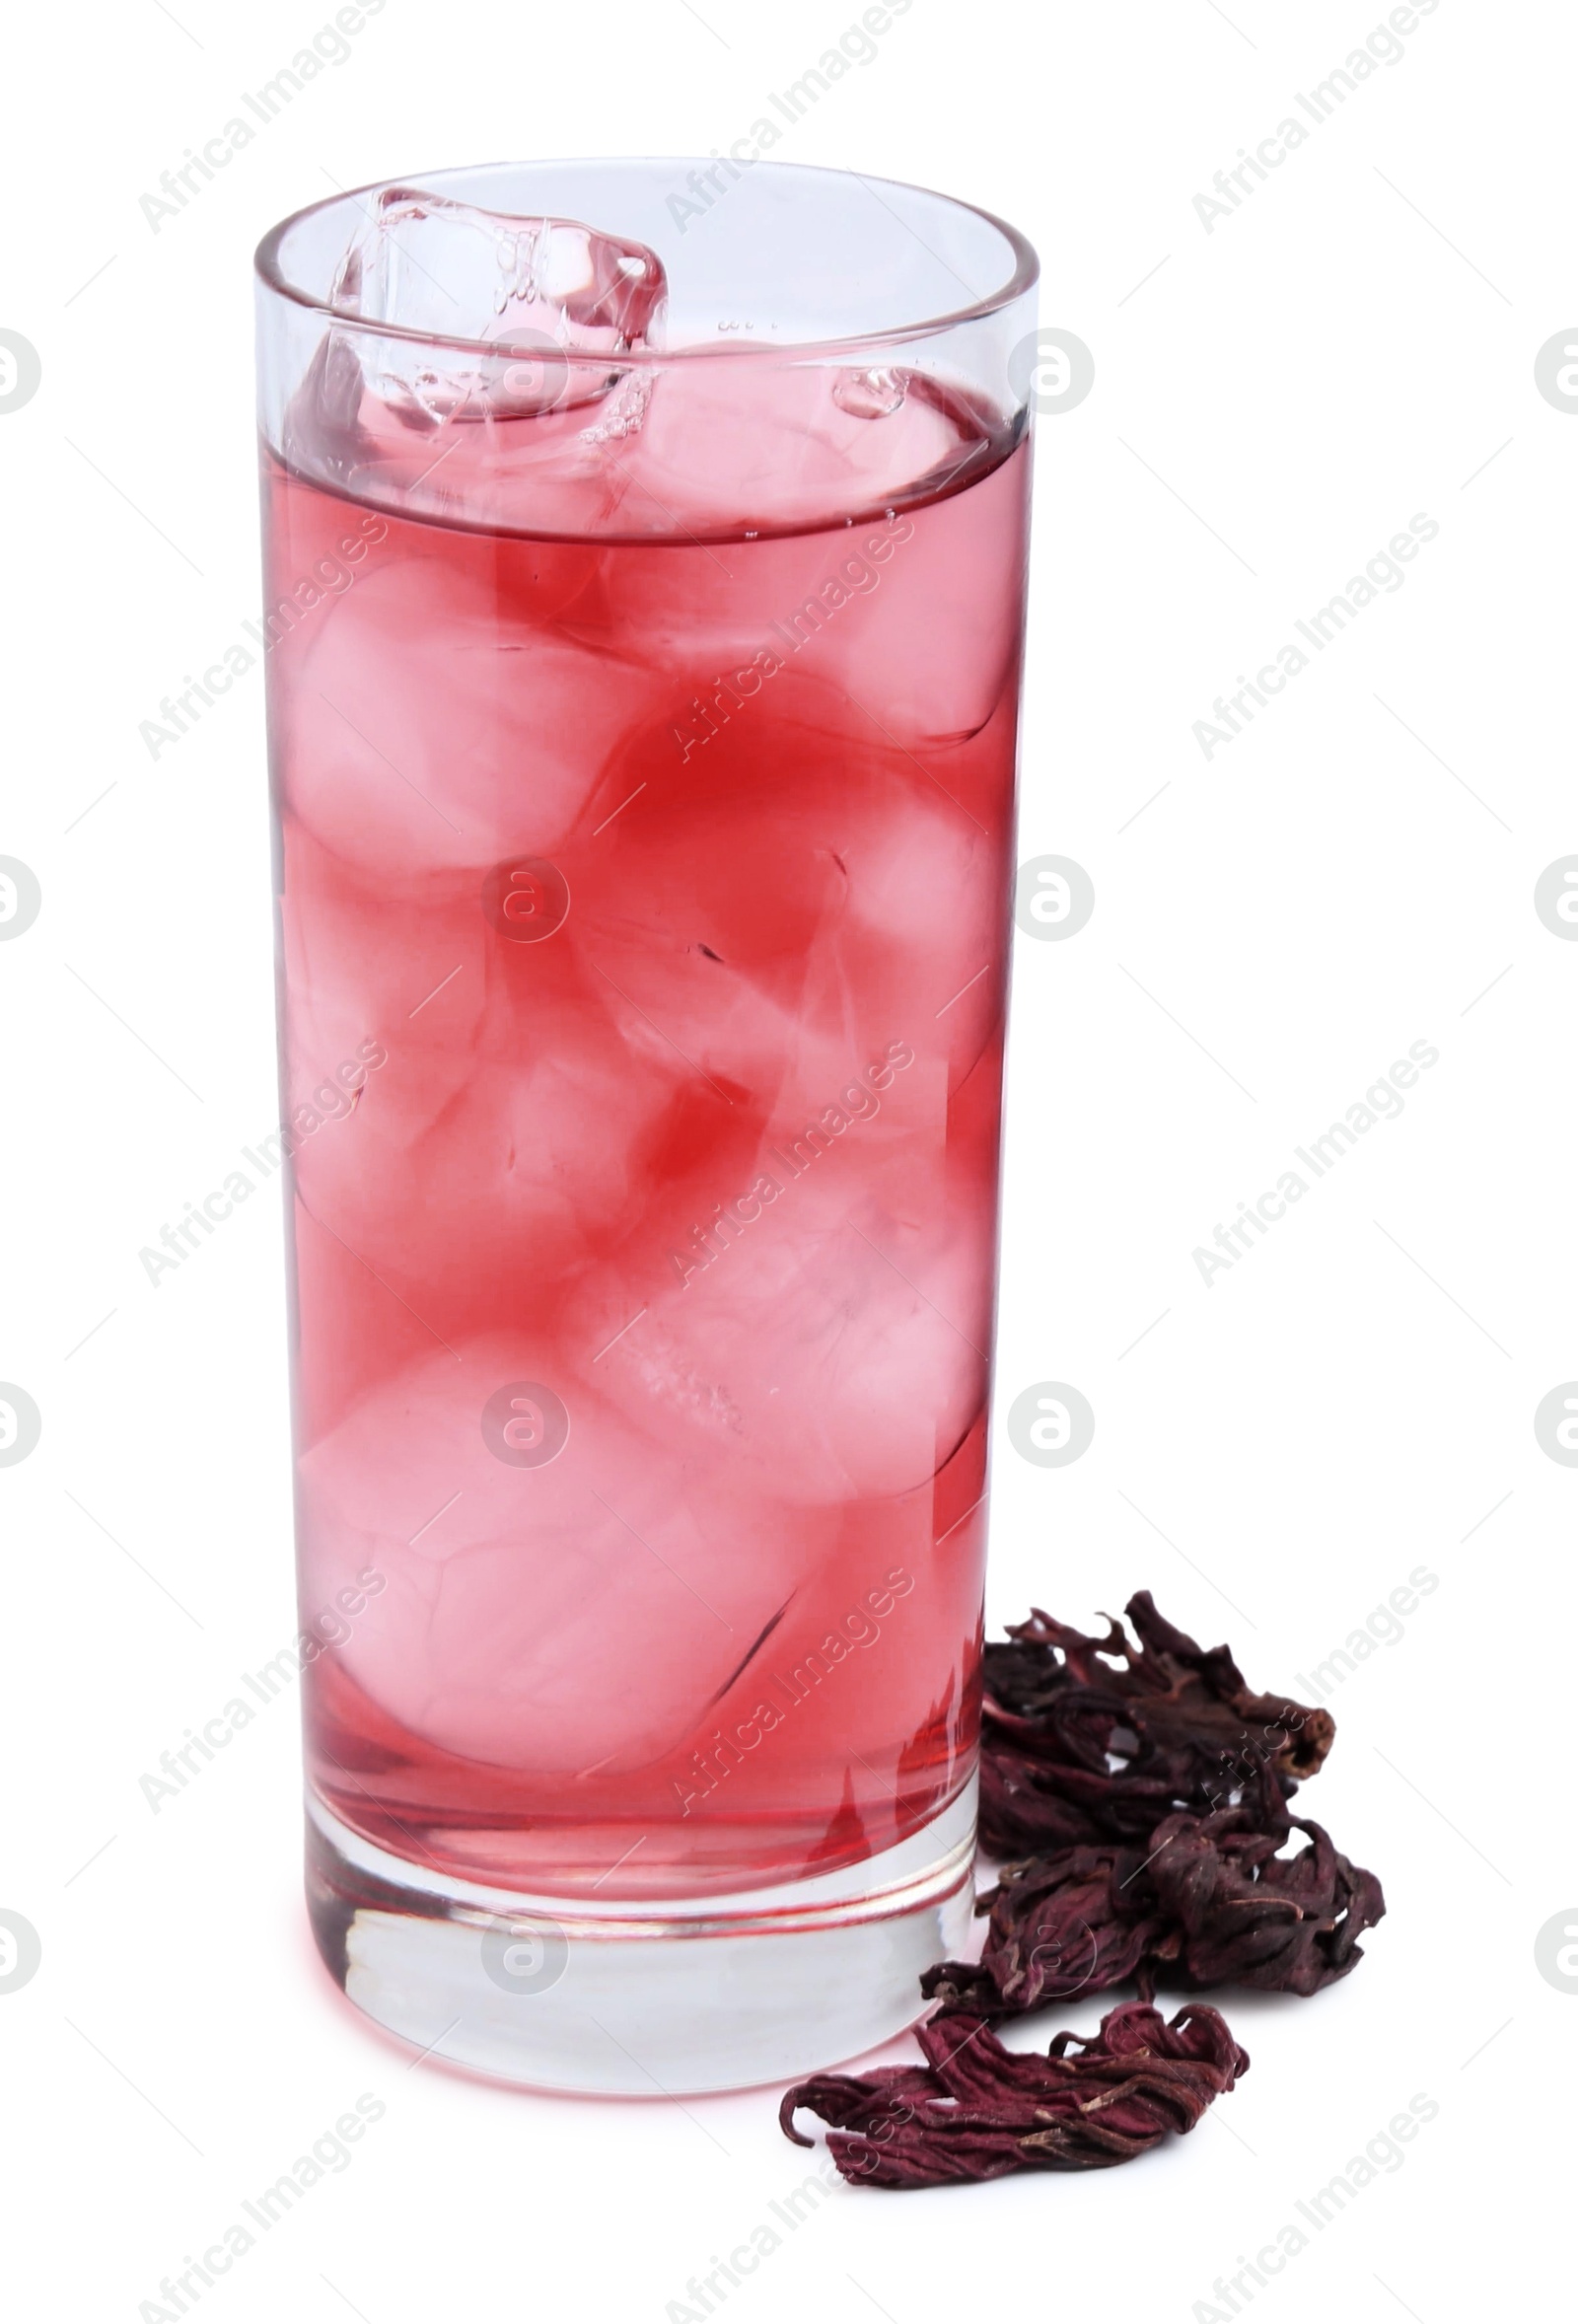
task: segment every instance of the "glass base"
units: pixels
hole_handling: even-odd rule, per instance
[[[973,1780],[956,1800],[900,1845],[838,1871],[742,1895],[634,1903],[530,1897],[433,1873],[361,1839],[309,1793],[307,1890],[319,1951],[349,1999],[380,2026],[423,2052],[473,2071],[537,2089],[625,2095],[710,2092],[797,2078],[858,2055],[903,2030],[926,2011],[917,1981],[925,1967],[962,1951],[972,1918],[976,1787]]]

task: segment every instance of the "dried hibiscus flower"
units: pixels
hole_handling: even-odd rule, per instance
[[[1318,1772],[1335,1732],[1328,1712],[1252,1690],[1225,1645],[1204,1649],[1159,1615],[1148,1592],[1140,1591],[1125,1608],[1139,1644],[1111,1617],[1105,1637],[1092,1637],[1040,1612],[985,1648],[980,1828],[982,1844],[999,1854],[1044,1853],[1085,1843],[1144,1840],[1173,1812],[1208,1813],[1234,1800],[1262,1800],[1273,1821],[1300,1780]]]
[[[1216,2010],[1194,2002],[1166,2025],[1150,2001],[1159,1983],[1195,1991],[1227,1984],[1310,1996],[1345,1975],[1362,1956],[1357,1939],[1385,1914],[1380,1882],[1337,1852],[1324,1828],[1288,1812],[1298,1781],[1319,1771],[1335,1734],[1329,1714],[1251,1690],[1225,1645],[1205,1650],[1163,1619],[1143,1591],[1126,1606],[1138,1645],[1110,1618],[1107,1637],[1089,1637],[1039,1611],[984,1653],[980,1840],[994,1853],[1020,1855],[976,1906],[991,1918],[979,1964],[938,1963],[920,1983],[940,2010],[917,2034],[928,2063],[861,2075],[818,2074],[787,2092],[779,2116],[786,2135],[807,2145],[793,2119],[803,2106],[832,2125],[827,2145],[845,2179],[893,2188],[988,2179],[1022,2168],[1087,2169],[1131,2159],[1172,2130],[1185,2132],[1250,2064]],[[1007,2052],[986,2023],[1131,1978],[1141,1997],[1110,2011],[1094,2039],[1060,2033],[1045,2056]],[[1280,1854],[1295,1831],[1306,1845]]]
[[[1108,2012],[1096,2037],[1060,2032],[1046,2053],[1011,2054],[979,2017],[943,2010],[917,2031],[928,2065],[887,2069],[862,2076],[819,2074],[787,2091],[779,2117],[786,2134],[803,2146],[814,2142],[795,2128],[794,2112],[803,2107],[833,2127],[826,2142],[838,2169],[851,2182],[897,2188],[996,2178],[1019,2169],[1072,2170],[1108,2167],[1144,2153],[1169,2132],[1189,2132],[1214,2098],[1232,2087],[1251,2063],[1215,2008],[1193,2002],[1167,2024],[1155,2008],[1132,2001]]]
[[[1256,1810],[1239,1808],[1202,1818],[1182,1814],[1166,1819],[1151,1836],[1149,1847],[1077,1848],[1009,1867],[990,1898],[990,1925],[979,1965],[938,1964],[920,1981],[926,1997],[992,2018],[1010,2017],[1081,1992],[1099,1992],[1134,1975],[1147,1998],[1157,1985],[1195,1991],[1231,1984],[1309,1997],[1348,1973],[1363,1955],[1357,1940],[1386,1911],[1380,1882],[1339,1853],[1321,1825],[1284,1816],[1278,1830],[1265,1831]],[[1306,1835],[1308,1845],[1286,1858],[1276,1852],[1294,1829]]]
[[[1140,1848],[1110,1844],[1070,1849],[1006,1868],[995,1890],[977,1900],[977,1912],[990,1908],[990,1922],[981,1959],[976,1966],[945,1961],[923,1973],[920,1990],[927,1998],[996,2019],[1025,2013],[1054,1999],[1103,1991],[1132,1976],[1170,1931],[1149,1889],[1135,1886],[1145,1862]]]
[[[1386,1909],[1380,1881],[1339,1853],[1321,1825],[1298,1818],[1286,1819],[1310,1844],[1289,1858],[1276,1853],[1284,1835],[1260,1830],[1252,1812],[1237,1808],[1205,1818],[1172,1817],[1152,1836],[1154,1852],[1143,1874],[1172,1932],[1153,1954],[1161,1982],[1200,1989],[1228,1983],[1308,1997],[1346,1975],[1363,1955],[1357,1938],[1381,1920]]]

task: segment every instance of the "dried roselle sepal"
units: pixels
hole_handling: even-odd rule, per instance
[[[954,2008],[1000,2020],[1081,1992],[1097,1993],[1134,1975],[1146,1999],[1158,1985],[1199,1991],[1231,1984],[1309,1997],[1347,1974],[1363,1955],[1357,1941],[1386,1912],[1380,1882],[1337,1852],[1322,1826],[1283,1815],[1273,1831],[1264,1830],[1260,1810],[1240,1808],[1201,1818],[1178,1814],[1159,1825],[1146,1850],[1113,1846],[1077,1849],[1008,1866],[989,1898],[990,1922],[979,1964],[941,1963],[922,1975],[922,1994]],[[1306,1836],[1307,1845],[1290,1857],[1277,1852],[1295,1829]]]
[[[1001,1853],[1044,1852],[1084,1842],[1142,1839],[1173,1811],[1210,1812],[1230,1801],[1260,1804],[1270,1829],[1299,1781],[1318,1771],[1335,1733],[1329,1713],[1251,1689],[1225,1646],[1204,1649],[1159,1615],[1148,1592],[1138,1592],[1125,1608],[1139,1644],[1112,1620],[1105,1637],[1091,1637],[1039,1611],[984,1651],[981,1826],[983,1844]]]
[[[1103,1991],[1133,1975],[1170,1933],[1170,1922],[1158,1913],[1139,1848],[1077,1848],[1007,1868],[990,1899],[991,1921],[979,1965],[944,1962],[923,1973],[920,1986],[925,1997],[989,2017],[1013,2016],[1081,1993]]]
[[[1109,2167],[1144,2153],[1168,2134],[1190,2131],[1214,2098],[1231,2089],[1251,2063],[1216,2010],[1195,2002],[1166,2024],[1156,2009],[1135,2001],[1110,2011],[1094,2038],[1060,2032],[1045,2055],[1009,2053],[980,2018],[944,2011],[917,2030],[928,2066],[881,2070],[867,2076],[819,2075],[788,2090],[779,2117],[786,2135],[803,2146],[814,2142],[795,2127],[794,2112],[803,2107],[832,2126],[826,2143],[840,2173],[852,2183],[897,2188],[992,2179],[1019,2169],[1072,2170]]]
[[[1132,1595],[1124,1611],[1141,1644],[1136,1651],[1112,1618],[1107,1639],[1088,1639],[1040,1614],[1010,1632],[1024,1645],[1045,1635],[1058,1646],[1080,1684],[1114,1694],[1142,1713],[1145,1732],[1155,1743],[1195,1752],[1220,1750],[1230,1771],[1242,1768],[1244,1779],[1265,1765],[1290,1784],[1317,1774],[1334,1737],[1334,1722],[1326,1710],[1301,1705],[1285,1694],[1256,1692],[1249,1687],[1226,1645],[1205,1649],[1160,1615],[1148,1590]],[[1126,1667],[1117,1673],[1107,1668],[1107,1658],[1120,1658]]]
[[[1048,1854],[1078,1845],[1122,1838],[1138,1840],[1167,1815],[1189,1802],[1173,1780],[1109,1772],[1105,1749],[1100,1769],[1084,1768],[1051,1751],[1018,1750],[1005,1740],[1007,1722],[992,1713],[989,1696],[982,1720],[978,1833],[983,1847],[997,1855]]]
[[[1304,1833],[1309,1844],[1289,1858],[1276,1853],[1285,1834],[1259,1830],[1254,1814],[1238,1808],[1201,1819],[1184,1815],[1170,1819],[1153,1835],[1153,1852],[1142,1878],[1169,1936],[1153,1947],[1147,1964],[1161,1983],[1200,1990],[1231,1984],[1308,1997],[1341,1978],[1364,1956],[1357,1940],[1385,1915],[1385,1901],[1379,1880],[1338,1852],[1322,1826],[1299,1818],[1287,1818],[1287,1828]]]

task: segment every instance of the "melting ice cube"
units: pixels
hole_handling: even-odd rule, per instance
[[[505,341],[520,327],[541,329],[566,348],[613,352],[656,346],[668,287],[661,260],[645,246],[607,235],[577,222],[498,213],[409,189],[390,188],[381,197],[377,216],[346,254],[330,302],[339,311],[444,336]]]
[[[402,375],[377,384],[394,401],[413,399],[427,417],[446,415],[466,402],[496,415],[545,410],[603,397],[616,378],[595,359],[659,347],[668,287],[661,261],[651,250],[574,221],[498,213],[409,188],[389,188],[342,261],[329,302],[339,313],[444,338],[488,342],[503,360]]]

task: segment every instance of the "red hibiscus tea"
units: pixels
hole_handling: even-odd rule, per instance
[[[315,1917],[326,1957],[354,1999],[418,2044],[462,2010],[445,2054],[514,2078],[580,2087],[709,2087],[841,2055],[917,2013],[905,1976],[957,1940],[972,1830],[1005,980],[1029,451],[1002,355],[1025,332],[1030,254],[994,220],[900,188],[995,294],[975,379],[947,329],[907,350],[851,328],[858,284],[807,288],[853,182],[782,168],[737,188],[739,217],[697,255],[665,240],[666,165],[552,166],[389,189],[293,220],[263,249],[266,584],[293,1287],[298,1531],[303,1620],[323,1642],[305,1673]],[[761,1980],[866,1981],[808,2028]],[[913,286],[916,314],[879,313],[881,330],[960,305],[959,283]],[[708,311],[742,290],[746,267],[761,316]],[[716,1994],[750,1969],[732,2016]]]

